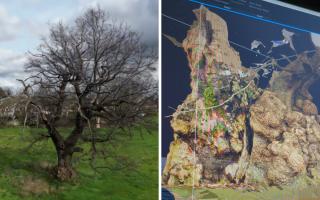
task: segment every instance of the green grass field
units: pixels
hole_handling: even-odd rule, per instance
[[[54,165],[56,159],[54,149],[50,140],[39,142],[27,151],[27,148],[30,143],[26,139],[32,130],[27,129],[21,134],[21,128],[0,128],[0,200],[18,200],[22,199],[29,200],[41,199],[42,200],[52,200],[56,199],[67,200],[128,200],[153,200],[158,198],[158,135],[155,129],[152,134],[144,133],[141,138],[140,132],[131,138],[123,136],[118,137],[114,151],[119,158],[123,158],[135,164],[133,164],[121,169],[113,170],[102,168],[98,174],[89,166],[89,162],[79,159],[75,166],[78,176],[72,183],[62,183],[57,181],[51,177],[45,167]],[[118,165],[115,159],[110,158],[106,160],[98,160],[98,163],[103,163],[109,166]],[[86,149],[90,148],[87,144],[81,144]]]

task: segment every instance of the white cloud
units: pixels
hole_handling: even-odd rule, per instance
[[[82,14],[88,7],[95,7],[98,5],[108,13],[112,18],[124,21],[136,31],[142,34],[142,40],[147,43],[152,45],[156,45],[158,36],[158,0],[117,0],[113,1],[109,0],[71,0],[65,1],[43,0],[34,0],[22,1],[18,0],[0,1],[0,86],[13,87],[20,86],[16,79],[18,78],[22,79],[26,77],[24,70],[24,65],[26,61],[25,51],[32,51],[36,48],[40,41],[40,37],[48,35],[49,25],[61,20],[66,23],[72,22],[75,17]]]
[[[19,30],[20,21],[18,17],[10,15],[9,14],[5,7],[2,5],[0,5],[0,41],[9,40],[11,40],[15,38]]]
[[[98,5],[102,8],[114,18],[119,19],[125,22],[136,31],[142,34],[144,41],[148,43],[156,43],[158,36],[158,0],[118,0],[114,1],[106,0],[95,0],[91,1],[83,0],[79,0],[80,8],[83,12],[83,10],[89,7],[95,7]]]
[[[43,0],[29,0],[29,3],[37,4],[41,2]]]
[[[313,42],[315,45],[315,46],[320,47],[320,35],[319,34],[311,33],[311,37]]]
[[[13,87],[17,86],[16,78],[17,79],[22,79],[25,77],[24,68],[24,63],[25,65],[27,59],[26,55],[13,52],[15,51],[5,49],[0,49],[0,56],[1,54],[0,61],[0,79],[1,87]]]

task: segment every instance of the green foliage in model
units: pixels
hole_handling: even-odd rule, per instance
[[[226,126],[222,123],[217,123],[217,124],[212,130],[213,135],[214,135],[219,132],[226,132],[228,130]]]
[[[216,98],[215,99],[215,95],[213,87],[211,85],[205,88],[203,93],[205,106],[207,108],[211,107],[219,105],[218,104],[218,102]]]

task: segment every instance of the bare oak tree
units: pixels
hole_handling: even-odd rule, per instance
[[[135,125],[151,112],[150,101],[155,98],[157,86],[152,78],[151,72],[155,70],[152,66],[157,60],[156,53],[141,42],[139,34],[130,30],[125,24],[110,20],[103,10],[98,8],[89,10],[79,17],[70,26],[59,23],[51,27],[49,37],[44,39],[37,52],[31,53],[25,70],[32,75],[22,82],[25,88],[24,95],[29,98],[26,104],[31,109],[35,110],[40,114],[41,120],[48,132],[48,136],[53,142],[57,155],[57,165],[54,171],[57,178],[61,180],[71,180],[75,175],[75,171],[72,165],[72,155],[82,150],[77,146],[80,140],[91,142],[92,156],[96,153],[95,143],[109,141],[114,128],[120,128],[124,130],[128,127]],[[73,121],[73,130],[65,137],[58,129],[58,123],[65,109],[74,109],[75,117]],[[101,118],[108,124],[108,128],[103,137],[96,134],[90,124],[95,118]],[[90,134],[85,134],[85,129],[90,130]]]

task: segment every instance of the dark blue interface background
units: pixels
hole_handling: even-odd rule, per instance
[[[253,40],[261,41],[266,47],[260,50],[262,54],[267,54],[272,45],[272,41],[278,41],[283,39],[282,30],[284,29],[290,32],[294,33],[293,40],[295,51],[288,45],[284,45],[273,49],[268,55],[276,59],[284,55],[289,56],[316,49],[315,42],[311,36],[320,38],[320,21],[320,17],[259,0],[250,1],[248,0],[198,0],[162,0],[162,33],[175,37],[180,43],[186,36],[187,31],[190,27],[182,23],[191,25],[195,19],[192,10],[199,8],[201,4],[220,16],[227,22],[229,35],[229,41],[234,42],[250,49]],[[191,92],[190,85],[190,71],[185,53],[182,48],[175,47],[167,38],[162,37],[162,134],[162,156],[165,158],[169,150],[170,143],[173,139],[173,131],[170,125],[171,118],[165,117],[173,114],[175,108],[183,102],[187,95]],[[252,67],[254,63],[262,62],[265,58],[261,55],[248,50],[232,43],[230,43],[233,48],[239,52],[243,67]],[[313,85],[310,89],[310,91],[319,110],[320,108],[320,82]],[[268,86],[269,77],[263,78],[259,86],[263,88]],[[283,61],[282,65],[287,65],[286,61]]]

